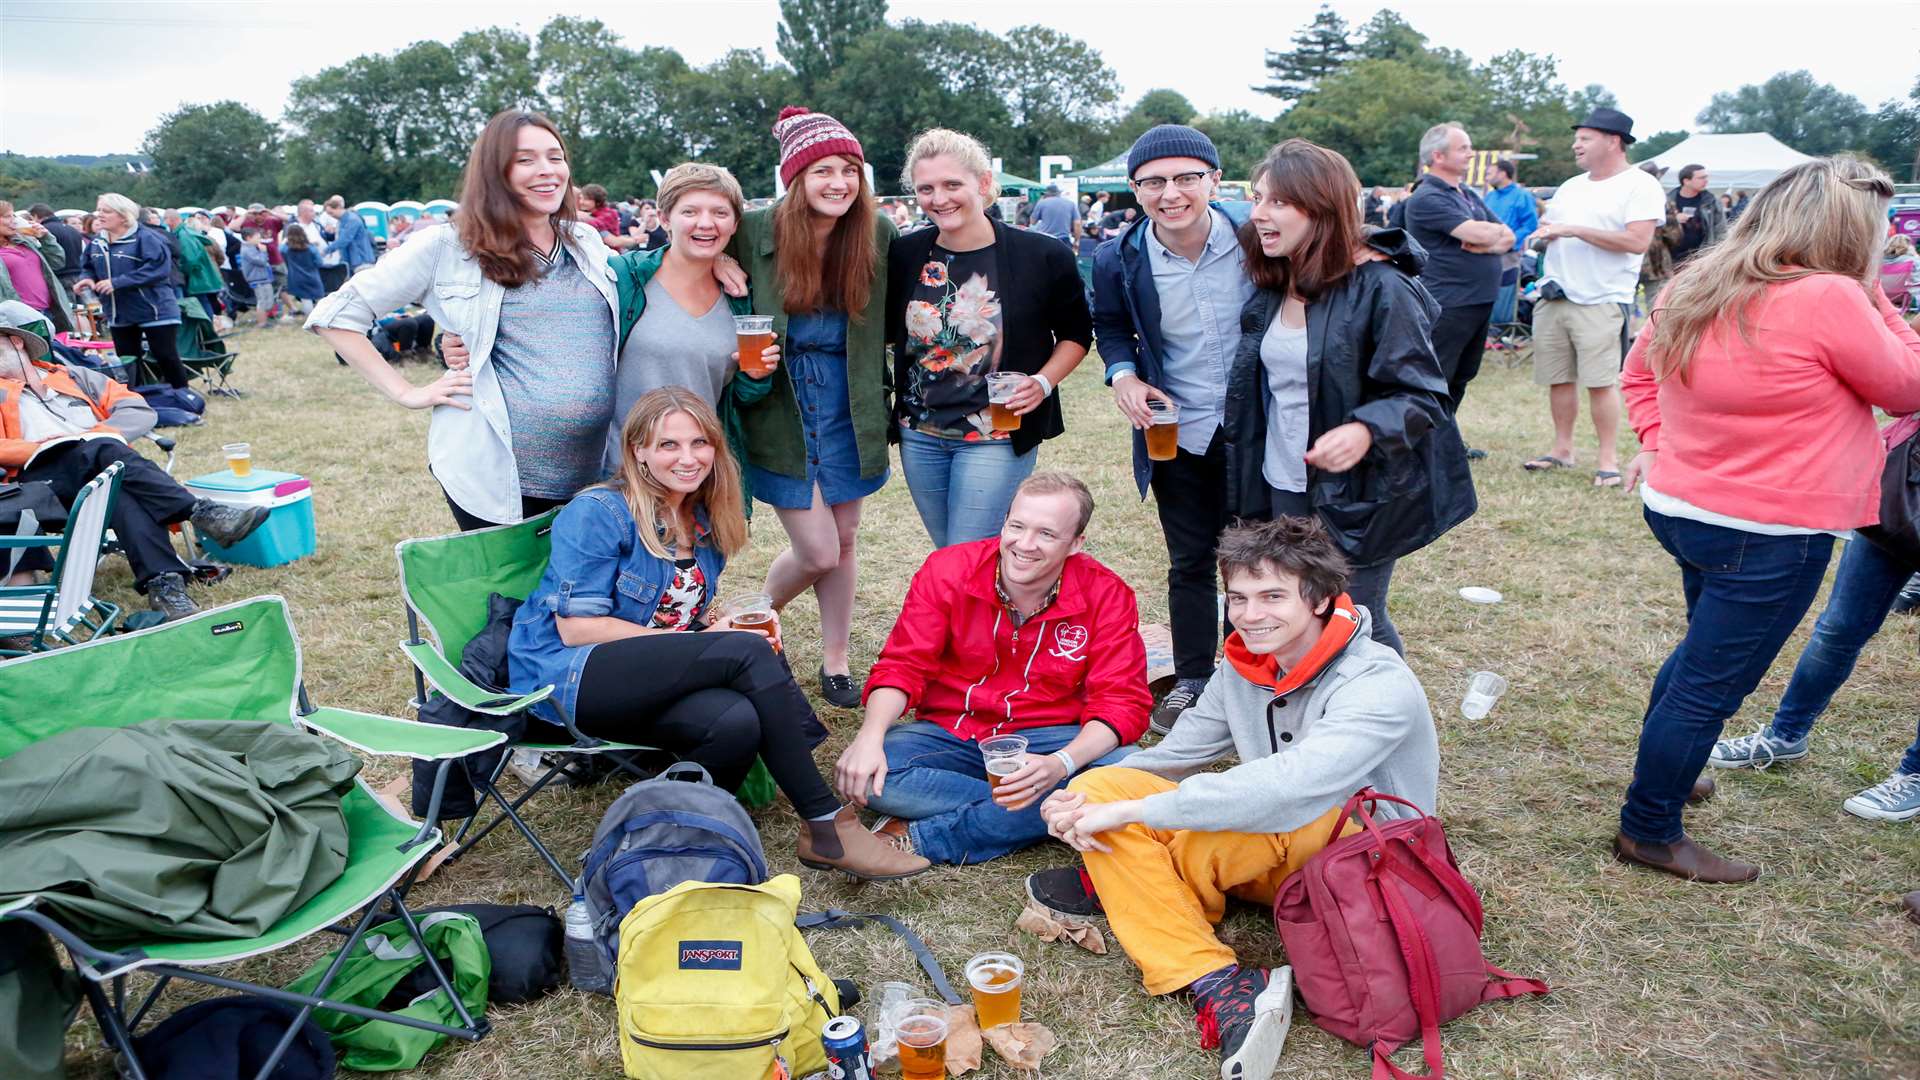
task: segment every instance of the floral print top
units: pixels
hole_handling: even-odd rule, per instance
[[[927,435],[971,441],[1010,437],[1011,432],[993,430],[988,410],[987,374],[997,371],[1003,344],[1003,316],[998,294],[995,244],[971,252],[950,252],[935,244],[921,273],[905,314],[910,361],[908,385],[904,388],[905,424]]]
[[[708,583],[694,558],[675,559],[675,573],[672,581],[659,600],[651,622],[652,628],[668,630],[691,630],[706,597]]]

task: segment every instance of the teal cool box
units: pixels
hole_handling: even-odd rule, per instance
[[[197,476],[184,485],[193,496],[235,506],[266,506],[271,514],[256,530],[231,548],[223,548],[202,536],[199,541],[210,559],[258,567],[279,566],[313,554],[316,548],[316,531],[309,480],[296,474],[256,469],[243,478],[228,470]]]

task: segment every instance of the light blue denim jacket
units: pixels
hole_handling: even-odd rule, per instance
[[[364,333],[389,311],[421,303],[440,329],[460,334],[471,353],[472,409],[441,405],[433,409],[428,438],[428,459],[434,476],[457,506],[481,519],[504,524],[522,521],[521,495],[507,409],[491,356],[505,289],[484,276],[478,263],[465,252],[452,225],[440,225],[412,231],[405,243],[319,303],[305,324],[307,329],[338,328]],[[587,278],[602,292],[616,321],[619,311],[607,249],[591,225],[577,221],[560,234]],[[605,393],[614,392],[610,379]]]
[[[533,710],[548,722],[563,723],[560,715],[573,716],[582,672],[594,645],[567,646],[559,636],[556,618],[609,616],[642,626],[650,624],[661,598],[676,574],[673,560],[654,555],[640,542],[633,517],[623,494],[606,488],[590,488],[577,495],[556,515],[551,532],[551,557],[541,581],[516,614],[509,640],[509,677],[513,693],[526,693],[552,683],[556,692]],[[696,563],[707,581],[707,593],[695,618],[704,622],[716,595],[725,557],[709,543],[701,542],[694,549]],[[698,520],[704,534],[706,522],[702,511]]]

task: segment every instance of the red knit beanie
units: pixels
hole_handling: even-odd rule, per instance
[[[845,126],[830,116],[797,106],[789,106],[782,109],[772,129],[779,141],[780,149],[779,174],[783,185],[791,185],[795,177],[813,162],[830,155],[846,155],[864,162],[864,154],[859,142]]]

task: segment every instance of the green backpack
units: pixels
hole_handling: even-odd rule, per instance
[[[415,1068],[430,1051],[449,1037],[438,1033],[320,1008],[311,1015],[333,1042],[341,1068],[370,1072]],[[332,1001],[380,1009],[383,1001],[401,980],[424,962],[400,920],[392,920],[369,929],[345,961],[327,996]],[[479,1018],[487,1005],[491,960],[478,923],[471,915],[439,911],[419,917],[417,923],[429,950],[442,966],[471,1016]],[[437,989],[391,1012],[449,1026],[463,1026],[445,991]],[[337,954],[337,950],[315,961],[288,989],[298,993],[312,993]]]

